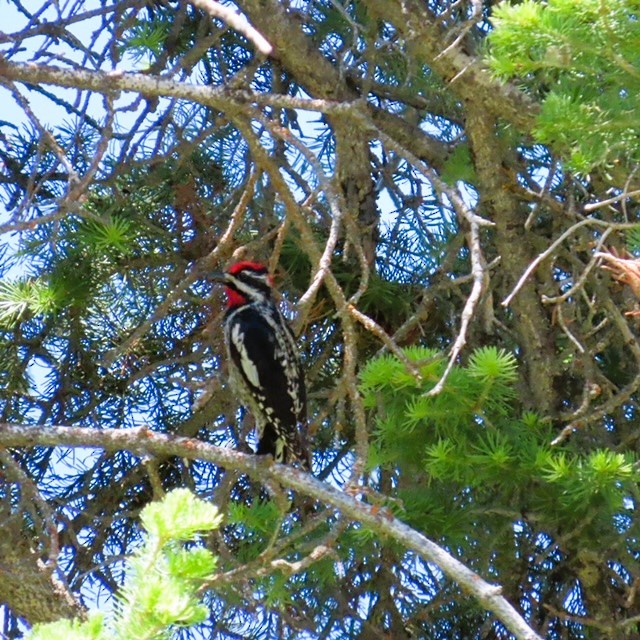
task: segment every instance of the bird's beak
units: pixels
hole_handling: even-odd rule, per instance
[[[209,274],[212,281],[220,283],[226,283],[226,274],[223,272],[213,272]]]

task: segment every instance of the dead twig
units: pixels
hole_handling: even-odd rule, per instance
[[[463,214],[469,223],[468,243],[471,255],[471,269],[473,277],[473,285],[462,312],[459,332],[451,349],[448,363],[440,379],[436,384],[425,396],[429,397],[439,394],[443,389],[446,381],[462,349],[466,343],[468,329],[483,291],[485,282],[485,272],[483,266],[483,260],[480,243],[479,226],[474,216],[466,216],[464,207]]]
[[[261,33],[250,24],[246,17],[236,12],[233,8],[222,5],[214,0],[188,0],[191,4],[200,9],[213,18],[218,18],[243,35],[252,43],[260,53],[266,56],[270,55],[273,50],[272,46]]]

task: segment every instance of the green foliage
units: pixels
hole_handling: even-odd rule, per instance
[[[161,547],[170,540],[177,541],[183,541],[192,540],[200,532],[218,528],[222,519],[213,505],[195,498],[189,491],[183,489],[170,492],[162,501],[149,504],[141,514],[141,521],[148,533],[150,539],[157,539]]]
[[[248,562],[254,559],[263,551],[266,544],[276,533],[282,522],[282,517],[280,511],[274,501],[265,501],[257,500],[250,506],[240,503],[231,503],[229,507],[228,522],[233,528],[234,537],[239,541],[238,556],[242,562]]]
[[[542,143],[549,144],[568,155],[569,167],[578,172],[585,172],[598,165],[609,165],[625,160],[635,163],[640,159],[640,148],[637,143],[640,126],[639,110],[640,104],[640,25],[636,0],[611,0],[604,4],[601,0],[552,0],[544,3],[527,0],[516,5],[500,4],[495,8],[493,19],[494,29],[489,36],[490,50],[489,63],[499,77],[519,80],[531,91],[544,97],[535,133]]]
[[[216,560],[209,550],[199,546],[183,545],[196,541],[200,535],[219,527],[222,519],[213,505],[197,498],[186,489],[176,489],[165,496],[162,501],[150,504],[142,511],[141,520],[146,532],[142,546],[133,554],[128,563],[127,580],[118,597],[118,605],[112,620],[108,625],[101,614],[91,614],[86,621],[62,620],[50,624],[36,625],[29,637],[33,640],[56,640],[157,639],[170,637],[172,628],[192,626],[206,620],[209,608],[199,603],[198,588],[215,570]]]
[[[542,475],[547,482],[562,489],[559,499],[561,503],[567,507],[580,509],[585,502],[596,504],[601,497],[605,502],[614,503],[621,498],[620,483],[634,481],[635,475],[632,460],[626,456],[606,450],[598,450],[584,458],[575,458],[562,452],[558,455],[549,457],[543,461],[541,468]]]
[[[132,253],[132,246],[135,240],[136,236],[134,229],[133,221],[120,217],[112,217],[99,220],[89,220],[83,223],[80,228],[78,233],[79,237],[78,240],[83,243],[101,253],[108,251],[114,251],[126,255]]]
[[[515,381],[517,376],[517,363],[513,354],[507,352],[503,349],[498,349],[492,345],[475,351],[471,356],[468,368],[470,374],[475,377],[485,382],[500,383],[511,383]]]
[[[640,225],[630,228],[626,233],[626,243],[628,250],[637,256],[640,251]]]
[[[625,497],[632,495],[634,484],[638,479],[633,456],[602,449],[582,453],[567,447],[551,447],[552,436],[548,425],[534,414],[517,415],[515,405],[516,360],[512,354],[494,347],[483,347],[472,354],[467,365],[454,367],[442,392],[432,397],[428,395],[444,369],[445,360],[429,349],[411,348],[404,352],[418,366],[423,380],[416,380],[399,359],[389,355],[380,356],[367,363],[361,374],[361,389],[374,424],[371,466],[397,474],[397,495],[404,506],[404,518],[430,535],[443,538],[450,544],[468,544],[470,531],[494,530],[501,520],[494,513],[508,514],[512,504],[536,515],[537,521],[552,528],[588,525],[615,535],[614,518],[625,506]]]
[[[460,180],[474,184],[477,178],[471,155],[470,146],[466,143],[459,143],[445,161],[442,173],[442,178],[451,185]]]
[[[12,281],[4,281],[0,283],[0,326],[12,326],[21,320],[40,315],[47,315],[56,311],[63,302],[64,298],[64,291],[53,283],[40,278],[24,278]]]
[[[46,273],[36,276],[24,276],[14,280],[6,280],[0,283],[0,326],[13,327],[18,323],[36,317],[46,317],[73,307],[89,307],[93,298],[121,267],[122,259],[135,253],[141,234],[135,229],[133,220],[115,216],[85,220],[70,215],[65,221],[59,224],[56,244],[48,257],[50,248],[36,240],[25,246],[23,253],[27,255],[33,250],[49,261]]]
[[[104,616],[101,614],[90,614],[86,621],[62,619],[55,622],[42,625],[36,625],[31,633],[28,637],[32,639],[47,640],[106,640],[109,636],[104,634]]]
[[[161,56],[165,47],[165,43],[170,31],[171,25],[171,21],[159,15],[155,20],[137,20],[135,23],[126,33],[120,48],[122,53],[127,53],[136,63],[145,60],[149,61]]]

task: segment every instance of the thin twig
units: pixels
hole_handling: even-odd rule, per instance
[[[426,395],[431,396],[441,392],[448,376],[452,369],[456,360],[465,344],[468,328],[485,285],[485,278],[484,259],[482,255],[480,244],[480,226],[495,226],[493,222],[485,219],[469,210],[460,194],[444,182],[439,175],[413,154],[389,136],[375,126],[373,122],[365,117],[354,113],[354,117],[360,117],[364,125],[375,132],[377,136],[388,146],[393,149],[408,161],[429,180],[440,197],[448,199],[459,218],[467,221],[470,226],[468,237],[468,243],[471,255],[473,286],[462,313],[460,329],[451,351],[448,364],[440,380]]]
[[[41,123],[32,110],[29,103],[19,91],[13,82],[0,78],[0,83],[8,88],[15,100],[33,124],[47,144],[67,173],[69,185],[74,185],[79,182],[79,178],[73,165],[60,145],[51,132],[45,127]]]
[[[605,200],[594,203],[584,205],[582,209],[586,212],[590,212],[606,206],[633,197],[640,196],[640,190],[635,190],[630,192],[626,192],[626,191],[619,195]]]
[[[608,228],[615,230],[629,229],[638,227],[637,223],[611,223],[604,221],[590,218],[586,218],[576,223],[569,228],[530,264],[521,277],[512,291],[502,302],[502,306],[507,307],[531,274],[539,265],[545,259],[555,251],[555,250],[564,240],[581,227],[590,225]]]
[[[243,35],[251,42],[255,45],[256,49],[262,54],[266,56],[270,55],[273,51],[273,47],[259,31],[249,23],[246,17],[236,12],[230,7],[224,6],[214,0],[189,0],[190,3],[199,8],[213,18],[218,18]]]
[[[473,283],[471,292],[465,304],[461,317],[461,322],[458,335],[452,347],[447,366],[439,381],[425,396],[430,397],[436,395],[442,391],[445,383],[462,349],[466,343],[467,331],[484,288],[485,274],[483,267],[483,260],[480,246],[479,227],[474,218],[467,218],[470,224],[469,245],[471,256],[471,269],[473,276]]]
[[[536,199],[524,225],[524,230],[529,231],[534,219],[541,202],[548,196],[556,171],[556,161],[554,160],[550,168],[546,179],[542,189]]]
[[[563,294],[558,296],[549,297],[543,294],[540,298],[544,304],[558,304],[563,302],[576,293],[584,284],[589,274],[593,268],[600,259],[598,253],[602,247],[606,239],[613,230],[608,227],[603,233],[589,262],[579,277],[571,288]]]
[[[557,444],[567,438],[570,434],[586,425],[599,421],[629,400],[637,391],[640,387],[640,373],[638,373],[632,381],[601,405],[568,424],[552,442],[552,444]],[[626,321],[613,302],[609,299],[606,304],[607,311],[621,331],[637,362],[640,363],[640,345],[631,331]]]
[[[200,277],[206,269],[215,264],[230,243],[236,231],[242,223],[247,208],[253,196],[255,184],[260,171],[251,174],[241,197],[231,217],[230,223],[214,249],[207,255],[197,262],[193,270],[179,282],[179,286],[174,287],[157,307],[149,318],[136,329],[121,343],[113,350],[105,355],[103,362],[103,366],[109,366],[118,358],[120,354],[124,353],[147,333],[154,323],[163,318],[177,299],[182,295],[183,291]]]
[[[49,542],[48,565],[49,570],[52,570],[57,564],[58,557],[60,552],[57,527],[55,514],[50,506],[42,496],[39,490],[33,481],[13,457],[6,449],[0,448],[0,461],[7,471],[6,475],[14,478],[19,485],[24,497],[25,497],[35,505],[40,513]]]
[[[200,591],[204,591],[213,587],[218,587],[222,584],[237,581],[247,576],[255,577],[265,575],[276,569],[283,568],[278,566],[283,561],[289,566],[284,570],[290,573],[297,572],[295,567],[292,572],[287,570],[291,568],[291,563],[274,557],[284,554],[297,540],[301,540],[320,527],[325,525],[327,516],[325,511],[318,516],[311,518],[298,530],[275,545],[266,549],[257,557],[253,560],[220,574],[216,574],[201,587]],[[314,552],[315,547],[322,547],[326,548],[337,539],[344,528],[344,524],[339,520],[320,541],[313,542],[309,556],[314,557],[313,561],[320,559]],[[298,567],[301,571],[312,563],[307,561],[304,567]],[[303,547],[299,545],[296,550],[301,551]],[[338,513],[333,512],[336,518],[340,518]]]
[[[343,213],[345,206],[331,181],[325,173],[320,163],[313,153],[303,144],[287,129],[277,125],[258,112],[253,115],[274,135],[280,138],[298,150],[312,166],[329,204],[332,215],[330,230],[321,256],[316,266],[315,272],[306,291],[298,301],[298,307],[304,316],[304,311],[311,305],[328,272],[338,239],[342,223]]]
[[[384,330],[382,327],[371,318],[357,309],[354,305],[349,304],[347,308],[352,316],[369,331],[381,340],[388,350],[394,354],[405,366],[417,380],[421,380],[422,376],[418,368],[410,361],[402,350]]]
[[[569,339],[576,347],[580,353],[585,353],[585,349],[582,345],[572,333],[568,328],[565,322],[563,315],[562,309],[562,305],[558,305],[556,308],[557,312],[557,320],[559,325],[565,334]]]
[[[501,303],[503,307],[507,307],[529,277],[541,263],[555,251],[557,247],[580,228],[595,223],[591,218],[580,220],[562,233],[546,250],[541,253],[532,261],[523,274],[512,291]]]
[[[107,114],[105,124],[101,129],[101,137],[93,155],[92,161],[83,176],[78,179],[77,183],[72,185],[65,198],[72,201],[79,199],[88,187],[94,176],[97,172],[110,143],[113,132],[113,127],[115,115],[112,95],[106,94],[103,99],[105,110]]]
[[[467,34],[482,18],[482,10],[483,4],[481,0],[470,0],[472,7],[472,14],[469,19],[465,22],[454,40],[433,59],[436,61],[446,56],[459,45]]]

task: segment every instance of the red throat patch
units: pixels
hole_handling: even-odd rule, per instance
[[[227,303],[229,308],[234,308],[242,305],[247,302],[245,297],[238,292],[228,286],[224,288],[227,298]]]

